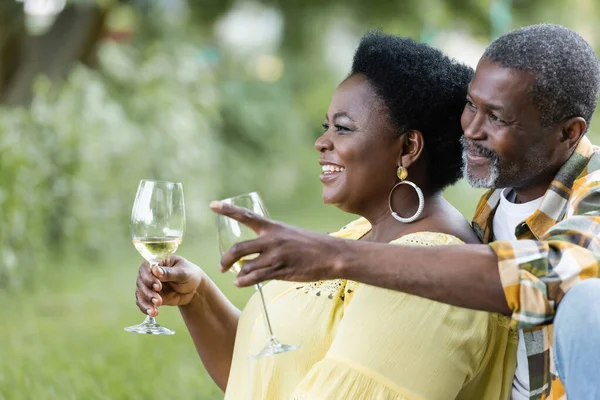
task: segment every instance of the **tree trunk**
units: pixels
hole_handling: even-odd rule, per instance
[[[17,38],[13,37],[4,43],[2,47],[3,58],[0,62],[0,75],[4,84],[0,88],[0,103],[7,105],[28,105],[32,98],[32,87],[36,77],[43,74],[54,82],[59,82],[67,76],[74,63],[82,61],[93,65],[95,50],[98,42],[101,38],[106,12],[95,5],[80,4],[68,7],[59,15],[52,28],[46,34],[39,36],[30,36],[25,34],[24,29],[17,33]]]

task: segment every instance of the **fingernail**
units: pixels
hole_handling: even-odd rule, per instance
[[[152,303],[155,305],[159,304],[158,303],[158,299],[156,298],[152,298]]]
[[[221,265],[220,265],[219,269],[220,267],[220,272],[223,272],[221,273],[225,272],[225,268]]]
[[[148,316],[152,316],[150,314],[152,310],[150,309],[152,308],[148,308],[147,310],[146,308],[146,313]]]
[[[220,202],[218,201],[211,201],[209,205],[210,208],[212,209],[216,209],[220,208]]]
[[[160,287],[156,282],[154,285],[153,283],[153,288],[155,291],[159,291]]]
[[[236,279],[233,283],[234,286],[239,287],[240,287],[240,282],[237,280]]]
[[[165,269],[163,267],[159,267],[159,270],[161,275],[165,275],[166,273]]]

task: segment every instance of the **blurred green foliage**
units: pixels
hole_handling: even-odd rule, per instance
[[[501,0],[374,2],[321,1],[289,2],[266,0],[261,3],[277,10],[285,24],[280,45],[265,54],[281,64],[282,78],[260,80],[257,71],[260,55],[256,50],[232,49],[224,45],[212,30],[213,24],[235,5],[229,1],[111,1],[79,0],[75,4],[98,5],[107,11],[106,28],[127,35],[125,40],[99,41],[92,66],[75,63],[65,81],[59,84],[38,77],[33,101],[29,107],[0,109],[0,287],[21,286],[46,266],[55,264],[66,254],[102,261],[107,248],[121,248],[127,240],[128,216],[137,183],[141,178],[180,180],[185,185],[190,237],[199,235],[211,222],[206,204],[212,199],[258,189],[285,220],[303,208],[336,221],[342,218],[332,210],[320,208],[312,143],[318,135],[320,123],[335,85],[343,76],[348,60],[326,52],[336,51],[341,37],[329,34],[332,27],[356,40],[368,28],[379,26],[387,31],[434,41],[436,36],[448,31],[467,32],[479,40],[525,22],[536,22],[535,15],[576,28],[593,41],[599,34],[590,28],[597,19],[597,7],[589,0],[576,0],[574,4],[559,0],[544,1]],[[448,191],[448,197],[469,217],[479,194],[462,183]],[[18,6],[3,3],[0,16],[13,32],[22,26]]]
[[[100,67],[97,71],[77,65],[64,84],[54,88],[43,76],[38,80],[31,108],[0,109],[0,219],[3,223],[0,232],[0,285],[23,283],[36,267],[43,267],[51,257],[67,252],[99,257],[107,247],[114,246],[113,238],[126,236],[129,212],[139,178],[183,180],[186,194],[189,225],[200,227],[207,222],[208,202],[216,197],[241,191],[258,190],[275,199],[294,188],[298,171],[293,162],[282,162],[282,151],[301,147],[303,122],[298,112],[290,106],[291,90],[285,86],[249,81],[236,72],[243,68],[235,60],[206,58],[201,51],[204,43],[186,30],[172,24],[161,26],[160,38],[144,45],[105,43],[99,50]],[[286,120],[284,130],[276,121]]]

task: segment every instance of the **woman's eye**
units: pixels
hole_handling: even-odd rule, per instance
[[[468,107],[474,109],[476,108],[474,103],[471,101],[467,99],[466,102]]]
[[[329,129],[329,125],[327,123],[323,123],[322,126],[325,131],[327,131]]]
[[[336,130],[340,132],[346,132],[350,130],[347,127],[339,125],[335,125]]]

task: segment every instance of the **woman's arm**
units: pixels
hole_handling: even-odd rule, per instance
[[[232,359],[236,333],[240,312],[225,296],[210,279],[204,279],[198,292],[198,296],[188,304],[179,308],[196,348],[198,354],[211,377],[224,392],[227,385]]]
[[[227,385],[236,333],[240,312],[225,296],[214,283],[199,267],[183,258],[173,255],[160,266],[154,266],[151,271],[147,263],[141,264],[138,275],[136,297],[138,306],[142,312],[151,316],[158,315],[158,306],[163,305],[178,306],[200,357],[209,374],[218,386],[224,391]]]

